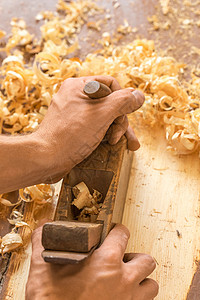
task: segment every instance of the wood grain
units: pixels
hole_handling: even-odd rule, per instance
[[[196,263],[200,257],[200,204],[199,200],[200,186],[200,179],[199,158],[197,153],[189,156],[174,156],[166,151],[166,144],[163,133],[161,128],[152,129],[142,126],[135,125],[137,134],[140,138],[141,146],[140,150],[135,153],[131,174],[124,213],[123,222],[130,229],[131,237],[128,246],[128,251],[147,253],[153,256],[157,262],[157,267],[152,277],[158,281],[160,286],[160,293],[156,300],[185,300],[194,273],[196,269]]]

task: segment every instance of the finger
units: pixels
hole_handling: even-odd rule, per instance
[[[145,100],[144,95],[141,91],[137,90],[131,91],[131,89],[121,89],[123,90],[116,91],[112,93],[106,97],[100,99],[108,106],[108,107],[115,117],[115,119],[120,116],[125,115],[131,113],[135,111],[141,107]]]
[[[111,231],[106,238],[104,242],[100,247],[98,250],[98,251],[103,253],[104,255],[104,257],[106,257],[114,261],[121,261],[124,255],[125,250],[127,245],[130,234],[128,230],[124,225],[118,224],[117,224]]]
[[[32,260],[36,260],[41,261],[42,259],[41,254],[44,249],[41,242],[42,238],[42,226],[41,226],[34,230],[34,231],[31,238],[32,242]]]
[[[152,300],[151,299],[156,297],[157,296],[159,291],[159,287],[158,283],[155,280],[148,278],[144,279],[140,284],[141,288],[142,286],[143,292],[146,296],[145,300],[146,299]]]
[[[134,254],[132,259],[130,260],[126,263],[126,267],[129,268],[129,271],[132,276],[137,279],[139,283],[142,281],[151,274],[154,270],[156,266],[156,262],[155,261],[150,255],[144,254]],[[129,257],[130,259],[130,256]]]
[[[133,130],[129,124],[127,131],[126,130],[125,135],[127,139],[128,149],[131,151],[135,151],[139,149],[140,148],[140,144]]]
[[[114,121],[115,124],[122,124],[123,123],[126,118],[127,120],[127,116],[125,115],[117,117]]]
[[[92,80],[93,82],[93,80],[98,81],[108,86],[112,91],[116,91],[121,89],[121,87],[117,80],[113,77],[109,76],[98,75],[94,76],[82,77],[85,84],[90,81]]]
[[[44,218],[40,220],[39,220],[37,224],[37,228],[41,227],[46,223],[53,221],[52,220],[48,218]],[[36,230],[36,229],[35,228],[35,230]]]
[[[115,145],[125,133],[127,131],[128,127],[128,120],[127,116],[120,116],[115,120],[111,126],[108,131],[108,141],[110,145]]]

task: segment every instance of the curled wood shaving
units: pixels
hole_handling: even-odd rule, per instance
[[[33,230],[28,223],[24,221],[24,215],[19,211],[17,209],[22,201],[27,202],[33,202],[35,203],[33,215],[34,217],[34,212],[37,212],[39,206],[43,206],[45,204],[49,203],[53,200],[54,194],[54,187],[50,185],[40,184],[42,185],[37,185],[25,188],[19,190],[19,198],[16,203],[12,203],[8,200],[3,198],[4,195],[0,195],[0,203],[6,206],[13,207],[13,209],[8,219],[9,223],[14,226],[11,232],[7,234],[1,239],[0,246],[0,252],[2,256],[6,253],[17,249],[23,245],[24,243],[20,234],[16,233],[17,229],[22,227],[26,227],[30,229],[29,236]],[[26,239],[29,237],[27,233]]]
[[[0,252],[2,256],[6,253],[17,249],[23,245],[23,242],[21,237],[20,234],[16,233],[13,231],[4,236],[1,240],[0,247]]]
[[[81,209],[86,206],[90,206],[91,204],[91,202],[92,196],[91,196],[88,188],[84,182],[81,182],[73,188],[73,192],[75,197],[76,197],[72,203],[74,205],[79,209]]]
[[[55,192],[53,185],[41,184],[40,185],[36,185],[22,189],[19,190],[19,198],[25,202],[33,202],[33,201],[38,204],[43,204],[50,203],[52,200],[54,196],[54,192]]]
[[[21,202],[21,200],[19,200],[15,203],[12,203],[12,202],[8,200],[3,198],[3,195],[0,195],[0,203],[8,207],[13,207],[19,205]]]
[[[5,51],[9,54],[11,50],[17,46],[24,46],[30,43],[31,43],[32,39],[33,39],[33,35],[30,34],[26,28],[26,24],[24,20],[15,18],[13,18],[11,22],[12,30],[12,34],[10,38],[9,38],[5,48],[1,50],[3,50]]]
[[[15,225],[17,223],[22,221],[23,219],[23,214],[20,212],[14,209],[10,215],[10,216],[8,220],[11,225]]]
[[[72,189],[75,198],[72,203],[72,205],[76,206],[80,211],[78,218],[79,221],[84,221],[93,222],[95,221],[100,210],[101,205],[100,203],[102,199],[102,194],[94,189],[93,194],[92,196],[87,186],[84,182],[82,182],[78,184]]]

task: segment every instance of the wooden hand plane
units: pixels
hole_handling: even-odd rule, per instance
[[[124,206],[132,162],[133,153],[127,150],[127,141],[124,135],[116,145],[110,145],[104,140],[90,156],[70,171],[64,178],[57,206],[54,222],[47,223],[43,226],[42,239],[42,243],[45,249],[42,254],[43,259],[47,262],[59,264],[73,264],[84,260],[103,242],[109,232],[116,223],[120,223],[122,220]],[[95,222],[83,222],[77,221],[77,216],[78,212],[76,207],[72,204],[74,197],[72,188],[81,182],[84,182],[92,193],[94,189],[102,194],[102,203],[100,211]],[[91,98],[98,98],[106,96],[112,91],[106,86],[96,81],[91,81],[85,85],[84,92]]]

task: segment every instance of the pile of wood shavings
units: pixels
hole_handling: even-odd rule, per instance
[[[1,132],[12,133],[30,132],[36,129],[43,118],[50,103],[52,95],[57,91],[63,81],[70,77],[75,77],[100,74],[109,75],[114,77],[118,80],[122,87],[133,87],[141,89],[145,93],[146,101],[142,109],[143,117],[149,124],[153,125],[158,122],[164,125],[170,149],[179,154],[188,154],[194,152],[199,147],[199,123],[200,119],[199,100],[199,77],[194,75],[192,83],[185,88],[179,81],[179,76],[185,66],[182,64],[178,64],[172,57],[161,57],[156,54],[153,41],[141,40],[136,40],[132,43],[122,46],[115,47],[112,43],[109,36],[104,34],[102,41],[104,48],[97,53],[92,54],[88,54],[85,60],[81,61],[77,58],[68,59],[60,56],[60,51],[56,51],[56,49],[48,48],[35,56],[33,66],[29,68],[16,56],[9,57],[4,60],[1,68],[3,76],[2,83],[1,108]]]
[[[8,200],[4,198],[4,195],[0,195],[0,204],[13,209],[8,219],[9,223],[14,226],[11,232],[0,238],[0,254],[4,255],[6,253],[11,251],[16,250],[22,246],[25,242],[22,237],[20,233],[18,233],[18,228],[27,227],[29,228],[29,235],[34,228],[32,220],[26,222],[24,221],[24,217],[22,213],[18,210],[19,206],[22,202],[34,202],[34,210],[32,214],[33,221],[36,214],[44,205],[49,203],[53,200],[54,194],[54,187],[51,185],[41,184],[21,189],[19,191],[19,197],[17,203],[12,203]],[[29,222],[30,221],[30,225]]]
[[[67,58],[67,54],[72,54],[79,47],[75,33],[79,32],[81,27],[86,20],[89,12],[97,13],[98,9],[92,1],[80,1],[68,4],[60,0],[58,6],[58,10],[63,12],[67,15],[61,15],[50,13],[43,13],[38,16],[46,19],[45,24],[41,27],[42,39],[36,47],[36,41],[33,36],[28,33],[24,21],[20,20],[12,22],[13,27],[12,34],[4,50],[9,54],[13,45],[13,52],[4,60],[0,69],[1,77],[0,82],[1,86],[0,93],[0,132],[13,134],[35,131],[45,115],[53,95],[59,88],[62,83],[66,78],[100,74],[115,76],[120,83],[122,87],[134,87],[143,90],[146,95],[146,102],[143,108],[143,117],[152,125],[158,122],[165,126],[166,134],[170,149],[179,154],[187,154],[195,151],[199,145],[199,77],[194,75],[192,84],[185,88],[179,81],[179,74],[184,71],[184,65],[176,62],[173,58],[159,56],[155,51],[154,42],[145,40],[136,40],[129,44],[117,47],[112,43],[109,33],[104,33],[101,42],[103,49],[93,54],[89,53],[83,62],[78,57]],[[25,65],[25,54],[29,51],[40,48],[40,52],[34,55],[34,63]],[[21,47],[20,51],[16,49],[17,44]],[[75,38],[73,42],[71,37]]]
[[[84,182],[77,184],[72,190],[75,197],[75,198],[72,203],[79,211],[77,218],[78,221],[89,222],[95,222],[100,211],[100,209],[102,205],[101,201],[102,199],[102,194],[96,190],[93,190],[93,194],[91,194],[87,186]]]
[[[143,107],[138,113],[142,115],[146,122],[152,126],[158,123],[164,126],[169,149],[178,154],[189,154],[197,150],[199,146],[200,126],[200,110],[199,106],[200,92],[199,84],[200,80],[198,74],[193,74],[192,82],[185,86],[179,80],[179,75],[184,72],[184,65],[177,63],[172,57],[161,57],[156,53],[153,41],[143,40],[136,40],[131,43],[121,46],[114,46],[109,33],[104,33],[100,42],[103,48],[95,53],[89,53],[83,61],[76,57],[72,57],[74,52],[78,49],[77,33],[80,31],[81,27],[87,20],[88,15],[96,14],[100,10],[93,1],[80,1],[68,3],[59,0],[58,11],[62,11],[61,15],[50,12],[43,12],[36,17],[37,20],[45,19],[45,23],[41,28],[42,40],[38,41],[34,36],[29,33],[23,20],[12,20],[12,34],[3,50],[7,55],[0,68],[0,133],[17,134],[36,130],[47,112],[53,94],[57,91],[64,80],[70,77],[76,77],[100,74],[113,76],[118,80],[123,88],[128,87],[140,88],[145,94],[146,101]],[[21,191],[21,199],[23,194],[31,193],[31,188]],[[40,192],[39,200],[44,199],[43,191]],[[25,61],[28,53],[31,57],[30,62]],[[4,37],[6,32],[0,31],[0,38]],[[6,206],[6,199],[0,202]],[[18,241],[16,245],[22,244]],[[68,57],[69,53],[72,58]]]

